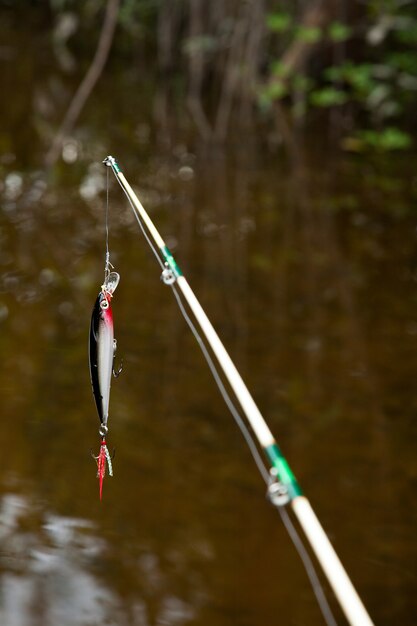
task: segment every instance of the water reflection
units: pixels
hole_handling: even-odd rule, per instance
[[[159,599],[158,613],[150,621],[146,602],[139,597],[128,603],[111,589],[97,573],[109,550],[108,543],[97,535],[97,526],[90,521],[48,513],[45,509],[21,496],[9,493],[2,497],[1,510],[0,540],[7,546],[7,551],[2,551],[0,562],[0,579],[2,602],[0,606],[1,623],[9,626],[29,624],[61,625],[116,622],[121,625],[134,623],[147,624],[186,624],[194,617],[194,610],[188,603],[173,595],[164,593],[162,579],[157,556],[146,552],[138,559],[135,567],[137,577],[147,580],[147,586]]]
[[[1,499],[1,524],[0,529],[3,545],[7,545],[7,552],[2,552],[1,565],[1,581],[3,601],[0,608],[0,616],[3,623],[12,626],[33,623],[55,624],[86,623],[106,619],[105,605],[117,606],[117,598],[88,572],[105,548],[104,543],[94,536],[92,523],[79,519],[66,518],[49,514],[24,497],[9,493]]]

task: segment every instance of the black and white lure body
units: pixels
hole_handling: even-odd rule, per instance
[[[89,341],[89,365],[92,388],[100,423],[99,433],[101,437],[101,443],[99,455],[95,457],[98,467],[98,476],[100,483],[100,500],[102,496],[102,488],[107,464],[109,476],[113,476],[112,461],[107,447],[106,438],[108,430],[110,390],[112,373],[117,377],[121,370],[115,373],[113,365],[116,347],[116,342],[114,335],[113,315],[111,301],[120,279],[118,272],[109,272],[95,302],[91,319]]]
[[[109,405],[111,378],[116,345],[114,335],[113,314],[111,304],[111,299],[120,279],[119,273],[111,272],[97,297],[93,310],[91,319],[89,343],[89,360],[91,381],[98,414],[104,435],[107,431],[107,425],[109,413]]]

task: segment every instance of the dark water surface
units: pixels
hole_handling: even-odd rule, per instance
[[[205,149],[148,113],[129,74],[117,72],[103,79],[87,106],[62,160],[48,174],[41,161],[65,108],[59,95],[79,78],[64,75],[57,60],[35,42],[19,48],[5,39],[1,61],[10,101],[2,116],[1,139],[0,287],[1,405],[0,438],[0,622],[1,626],[178,625],[212,626],[319,625],[323,622],[302,565],[276,513],[265,501],[265,489],[245,444],[218,393],[195,341],[186,327],[116,183],[110,179],[110,241],[113,263],[122,276],[113,304],[119,351],[125,370],[112,387],[109,444],[117,449],[113,479],[107,478],[101,504],[90,448],[98,449],[98,424],[88,376],[87,339],[91,310],[103,276],[106,169],[99,162],[110,152],[118,157],[231,354],[323,524],[376,624],[415,624],[417,619],[416,458],[417,286],[417,158],[413,154],[391,157],[331,155],[320,138],[296,138],[292,148],[261,146],[252,135],[222,151]],[[346,623],[329,591],[339,623]]]

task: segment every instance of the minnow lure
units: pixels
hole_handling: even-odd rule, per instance
[[[97,463],[100,492],[100,501],[102,497],[103,482],[106,472],[106,463],[108,468],[108,474],[113,477],[112,458],[108,451],[106,439],[108,428],[110,389],[112,373],[116,377],[120,374],[122,367],[115,371],[114,366],[114,360],[117,344],[114,337],[113,316],[111,305],[111,301],[120,279],[118,272],[111,272],[107,271],[104,283],[94,305],[91,320],[89,340],[89,362],[91,383],[100,423],[99,433],[102,439],[98,456],[93,456]]]

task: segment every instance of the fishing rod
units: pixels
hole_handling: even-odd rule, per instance
[[[250,393],[232,360],[169,249],[143,206],[125,177],[115,157],[107,156],[102,163],[110,167],[129,201],[148,242],[154,251],[153,241],[161,258],[157,257],[163,270],[161,277],[166,285],[176,286],[187,303],[218,363],[233,391],[270,465],[268,487],[268,495],[272,504],[280,510],[289,503],[330,584],[349,623],[353,626],[374,626],[362,602],[308,500],[303,494],[296,478]]]

